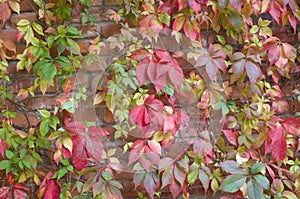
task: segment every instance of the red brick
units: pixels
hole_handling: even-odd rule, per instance
[[[82,87],[80,86],[88,87],[89,83],[89,81],[86,75],[82,74],[79,74],[71,76],[67,79],[70,80],[72,85],[74,86],[72,87],[78,87],[78,86]]]
[[[89,47],[87,42],[78,42],[78,44],[80,48],[80,53],[84,55],[88,54],[88,47]]]
[[[293,43],[296,41],[297,41],[297,35],[293,34],[293,32],[288,29],[285,29],[281,30],[273,30],[273,36],[278,37],[282,42]]]
[[[7,100],[0,100],[0,104],[2,104],[2,110],[7,109],[10,111],[16,111],[16,105],[15,104],[10,102]]]
[[[300,112],[300,102],[297,101],[299,100],[293,100],[293,101],[289,103],[289,108],[292,113]]]
[[[105,38],[115,35],[120,33],[120,27],[118,25],[112,24],[109,24],[101,26],[101,36]]]
[[[123,2],[119,0],[105,0],[105,5],[110,6],[116,6],[121,4]]]
[[[103,112],[103,119],[104,123],[111,123],[115,122],[114,117],[114,116],[110,110],[108,109],[104,109]]]
[[[90,11],[89,13],[95,16],[98,21],[108,21],[109,19],[107,18],[105,13],[106,13],[107,8],[99,7],[93,7],[88,11]]]
[[[102,0],[94,0],[93,2],[93,6],[98,6],[102,5]]]
[[[41,97],[37,96],[38,97],[34,97],[28,98],[27,99],[20,101],[30,110],[36,110],[45,109],[50,110],[55,108],[56,102],[56,97],[42,96]]]
[[[25,69],[26,70],[17,71],[17,67],[16,64],[12,63],[9,63],[8,68],[7,66],[6,74],[10,76],[11,77],[17,76],[21,76],[23,77],[31,74],[31,72],[29,72]]]
[[[31,85],[31,80],[29,79],[18,79],[20,80],[16,79],[18,80],[13,80],[11,86],[10,84],[11,92],[16,93],[18,93],[19,90],[23,88],[25,89],[30,87]]]
[[[99,118],[98,115],[98,111],[95,109],[76,109],[75,113],[73,115],[74,120],[77,121],[83,121],[94,122],[98,122]]]
[[[88,25],[84,25],[80,27],[76,27],[81,30],[84,38],[92,38],[96,37],[100,35],[99,30],[97,25],[91,25],[93,26]]]
[[[17,31],[15,30],[2,30],[0,33],[0,38],[5,41],[8,40],[14,42],[14,43],[17,42]]]
[[[17,26],[17,24],[20,20],[25,19],[30,20],[28,21],[32,22],[36,21],[36,13],[30,12],[26,12],[28,13],[23,13],[20,15],[13,15],[11,19],[11,26],[14,28],[18,27]]]
[[[25,114],[18,114],[17,117],[12,119],[12,122],[14,126],[23,127],[28,127],[28,124]],[[28,119],[31,125],[32,126],[36,126],[38,122],[38,118],[37,115],[33,114],[27,114]]]

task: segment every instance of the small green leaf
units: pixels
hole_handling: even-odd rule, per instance
[[[265,165],[262,163],[258,163],[254,164],[251,168],[251,174],[257,174],[259,172],[263,171],[265,169]]]
[[[263,189],[255,180],[251,179],[250,179],[247,185],[248,195],[249,195],[249,199],[262,199],[263,197]]]
[[[52,63],[48,63],[46,64],[45,65],[41,67],[42,75],[42,76],[46,81],[49,86],[50,84],[57,72],[56,66]]]
[[[49,112],[46,110],[38,110],[42,117],[45,118],[49,118],[50,116],[50,112]]]
[[[6,149],[5,154],[8,159],[12,159],[14,156],[13,152],[9,150],[7,150]]]
[[[193,184],[197,179],[199,171],[198,173],[198,169],[197,169],[188,174],[188,182],[189,184]]]
[[[2,160],[0,163],[0,170],[3,170],[8,168],[9,166],[10,168],[10,161],[8,160]]]
[[[219,188],[221,190],[226,192],[233,193],[237,191],[244,185],[247,178],[247,176],[241,174],[237,174],[235,175],[231,175],[226,178],[223,182]]]
[[[32,26],[35,31],[39,34],[44,36],[43,29],[41,25],[37,23],[33,23]]]

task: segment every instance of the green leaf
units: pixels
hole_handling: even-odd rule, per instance
[[[250,179],[247,185],[247,187],[249,199],[262,199],[263,197],[263,189],[255,180],[251,179]]]
[[[50,84],[57,72],[56,66],[52,63],[48,63],[46,64],[45,65],[41,67],[42,75],[42,76],[46,81],[49,86]]]
[[[263,171],[265,169],[265,165],[262,163],[258,163],[254,164],[251,168],[251,174],[257,174],[259,172]]]
[[[295,194],[290,191],[285,191],[282,193],[282,197],[284,197],[288,199],[298,199],[298,198]]]
[[[188,182],[189,184],[193,184],[197,179],[199,172],[198,171],[200,170],[197,169],[188,174]]]
[[[80,48],[78,44],[78,42],[77,44],[74,40],[67,38],[68,45],[70,50],[72,54],[76,54],[80,55]]]
[[[32,26],[35,31],[39,34],[44,36],[43,29],[41,25],[37,23],[33,23]]]
[[[160,21],[168,26],[170,25],[170,15],[166,13],[161,14],[159,15],[159,19]]]
[[[269,180],[264,176],[260,174],[258,174],[254,176],[254,178],[260,185],[262,187],[265,189],[269,189]]]
[[[46,110],[38,110],[42,117],[45,118],[49,118],[50,116],[50,112],[49,112]]]
[[[237,174],[235,175],[231,175],[226,178],[223,182],[219,188],[221,190],[226,192],[233,193],[237,191],[244,185],[247,178],[247,176],[241,174]]]
[[[73,34],[71,35],[79,36],[81,34],[79,30],[77,28],[73,27],[67,27],[66,29],[68,33]]]
[[[6,150],[5,153],[6,157],[9,159],[13,158],[14,156],[13,152],[9,150]]]
[[[48,133],[50,129],[49,125],[50,121],[50,119],[45,119],[47,120],[42,121],[40,127],[40,131],[42,135],[43,136],[44,136]]]
[[[3,170],[8,168],[9,166],[10,168],[10,163],[12,163],[8,160],[2,160],[0,163],[0,170]]]
[[[68,102],[64,103],[62,108],[63,110],[67,110],[68,112],[73,113],[75,112],[75,106],[76,108],[75,103],[76,102],[69,100],[71,101],[66,101]]]

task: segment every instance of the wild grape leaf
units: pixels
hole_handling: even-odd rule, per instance
[[[294,135],[299,135],[300,133],[300,118],[293,117],[289,117],[284,119],[283,124],[284,127],[287,132],[288,133]]]
[[[29,188],[23,184],[17,184],[15,185],[11,186],[13,187],[4,186],[0,188],[0,198],[2,199],[6,199],[10,198],[10,193],[11,189],[13,190],[14,194],[14,199],[22,199],[27,198],[28,194],[27,193],[29,190]]]
[[[257,65],[250,61],[247,61],[246,64],[246,69],[247,75],[251,83],[255,83],[257,79],[261,76],[261,71],[259,67]]]
[[[102,129],[99,129],[94,126],[89,127],[87,133],[85,127],[83,123],[79,122],[67,122],[66,125],[66,130],[67,130],[75,135],[71,138],[73,143],[72,154],[72,160],[74,165],[77,170],[81,170],[85,167],[89,160],[87,159],[91,158],[97,161],[100,161],[102,156],[102,148],[103,146],[100,138],[109,134],[106,130]]]
[[[60,194],[61,188],[58,182],[57,182],[53,179],[51,179],[47,182],[44,194],[44,199],[56,199],[60,198]]]
[[[237,191],[244,185],[247,178],[247,176],[240,174],[234,174],[236,175],[231,175],[225,178],[225,179],[219,188],[221,190],[226,192],[233,193]]]
[[[11,14],[11,10],[8,4],[8,2],[4,3],[0,3],[0,14],[1,24],[1,28],[2,28],[9,18]]]
[[[286,139],[283,132],[283,127],[281,126],[273,127],[275,126],[269,126],[268,131],[268,135],[265,142],[265,154],[269,153],[273,154],[271,155],[278,160],[282,160],[286,157],[287,147]]]
[[[146,174],[144,181],[144,186],[148,194],[149,194],[152,199],[154,195],[154,194],[158,187],[157,180],[158,179],[153,179],[156,177],[150,172]]]
[[[223,169],[228,172],[232,174],[247,174],[246,170],[241,168],[240,169],[240,164],[237,162],[232,160],[228,160],[226,161],[221,163],[220,165],[222,168]]]
[[[173,197],[173,198],[177,198],[181,192],[181,188],[178,182],[174,179],[173,178],[170,184],[169,189]]]
[[[261,71],[259,67],[253,62],[247,59],[245,55],[244,54],[240,52],[236,52],[233,56],[232,60],[233,62],[232,66],[233,72],[237,80],[241,75],[242,75],[245,69],[248,77],[251,83],[255,83],[257,79],[261,76]],[[249,57],[247,58],[251,58],[253,57]],[[257,60],[252,60],[255,61]]]
[[[242,0],[230,0],[231,5],[240,12],[242,7],[244,3],[244,1]]]
[[[8,144],[0,139],[0,152],[2,156],[2,158],[3,158],[7,157],[5,155],[6,148],[7,150],[9,146],[8,145]]]
[[[226,56],[225,52],[224,54],[220,49],[215,48],[215,47],[212,43],[209,47],[208,52],[208,54],[203,55],[199,56],[198,60],[197,61],[197,66],[204,66],[205,64],[206,69],[206,73],[207,71],[209,77],[212,81],[216,80],[217,72],[219,69],[224,72],[226,69],[226,65],[224,60]]]
[[[199,179],[202,184],[202,185],[205,190],[206,193],[210,185],[210,179],[208,175],[204,170],[200,169],[199,172]]]
[[[201,33],[196,30],[191,22],[187,20],[187,22],[186,20],[183,27],[184,31],[184,32],[188,38],[189,36],[189,38],[194,41],[196,38],[198,34],[199,34]]]
[[[236,131],[232,130],[224,130],[226,129],[222,130],[225,136],[229,142],[235,146],[237,146],[238,142],[238,133]]]
[[[133,124],[137,123],[139,125],[137,126],[143,127],[149,125],[149,124],[151,121],[151,119],[149,111],[146,107],[145,105],[138,105],[140,106],[136,106],[130,113],[130,117],[132,125]]]
[[[248,183],[247,186],[247,187],[249,198],[254,199],[259,199],[263,198],[263,189],[260,185],[260,184],[255,181],[255,180],[251,178]]]
[[[170,166],[164,170],[163,174],[162,175],[162,182],[161,189],[162,189],[166,186],[170,184],[172,181],[173,180],[174,180],[173,170],[173,166],[172,165]]]
[[[201,9],[201,7],[200,3],[197,3],[200,1],[192,0],[187,0],[189,7],[193,9],[196,13],[197,15]]]
[[[179,16],[175,18],[172,26],[173,30],[178,31],[180,31],[183,27],[184,23],[185,25],[185,21],[186,19],[184,15],[183,16]]]
[[[155,55],[150,54],[141,60],[136,68],[136,73],[138,81],[140,86],[149,81],[154,84],[157,91],[163,90],[164,86],[166,85],[167,77],[168,77],[173,84],[178,87],[182,85],[183,79],[183,72],[177,61],[172,57],[171,56],[169,52],[164,50],[156,50],[154,54]],[[138,56],[133,56],[133,58],[137,57]]]
[[[180,184],[181,188],[183,188],[186,177],[186,175],[185,171],[182,170],[179,166],[175,164],[173,168],[174,176],[177,182]]]

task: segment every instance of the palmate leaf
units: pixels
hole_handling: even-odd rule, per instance
[[[97,161],[100,161],[102,156],[102,150],[103,146],[100,138],[109,134],[106,130],[102,129],[99,129],[94,126],[89,127],[87,132],[84,124],[80,122],[66,122],[66,130],[67,130],[75,135],[71,138],[73,143],[72,154],[72,160],[74,165],[77,170],[81,170],[85,167],[89,160],[87,159],[91,158]]]
[[[221,190],[226,192],[233,193],[237,191],[244,185],[247,178],[247,176],[240,174],[234,174],[236,175],[231,175],[227,177],[226,178],[223,182],[219,188]]]

